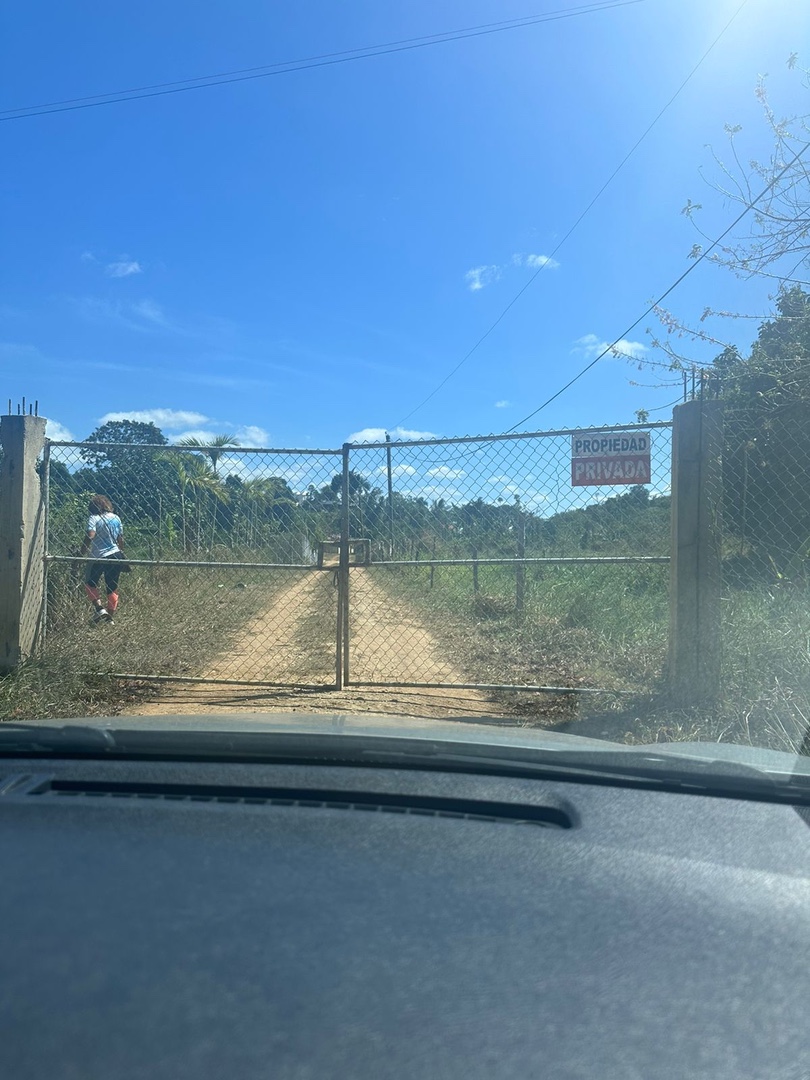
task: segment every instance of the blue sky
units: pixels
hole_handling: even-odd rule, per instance
[[[638,4],[498,34],[267,79],[0,124],[4,163],[0,183],[4,239],[0,299],[1,399],[37,398],[54,434],[84,437],[106,416],[153,418],[169,436],[228,431],[247,445],[333,446],[369,429],[456,435],[504,431],[556,390],[686,268],[695,233],[680,211],[688,197],[704,203],[703,227],[718,233],[737,213],[699,175],[713,176],[708,144],[724,150],[723,124],[740,123],[746,156],[766,155],[771,146],[752,91],[764,72],[778,113],[806,111],[807,91],[785,62],[807,37],[805,0],[750,0],[704,64],[589,214],[483,345],[427,404],[413,412],[488,328],[561,238],[738,7],[740,0],[646,0]],[[397,5],[361,0],[267,4],[244,0],[113,5],[92,0],[79,6],[33,1],[6,11],[0,55],[3,109],[305,57],[574,6],[561,0],[414,0]],[[665,406],[674,391],[630,385],[660,381],[622,360],[606,359],[533,421],[535,428],[631,422],[636,408]],[[745,282],[704,263],[671,298],[671,309],[694,320],[707,305],[752,313],[768,311],[768,282]],[[646,328],[657,329],[651,317],[631,337],[628,352],[654,358]],[[747,344],[756,323],[723,325],[725,338]]]

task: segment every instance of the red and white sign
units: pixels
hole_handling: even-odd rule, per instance
[[[651,479],[650,446],[652,441],[649,432],[630,431],[626,432],[597,432],[572,435],[571,481],[573,486],[648,484]]]

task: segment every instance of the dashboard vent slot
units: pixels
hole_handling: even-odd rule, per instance
[[[243,787],[215,785],[77,781],[51,778],[29,789],[27,795],[46,799],[60,798],[158,800],[174,802],[232,804],[360,811],[461,819],[467,820],[531,825],[549,828],[569,829],[574,822],[564,809],[551,805],[539,805],[423,795],[380,793],[376,792],[268,787]]]

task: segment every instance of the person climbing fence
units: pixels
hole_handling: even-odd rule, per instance
[[[112,624],[119,604],[119,580],[121,572],[129,569],[124,559],[123,550],[124,546],[123,527],[120,517],[114,513],[110,500],[101,495],[93,495],[90,500],[87,528],[78,556],[83,559],[89,554],[94,561],[86,563],[84,582],[86,593],[93,607],[93,621]],[[106,593],[106,601],[102,601],[99,588],[103,577]]]

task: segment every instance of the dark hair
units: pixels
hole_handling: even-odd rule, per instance
[[[89,510],[90,514],[101,514],[113,512],[113,508],[111,502],[105,496],[96,494],[90,497]]]

